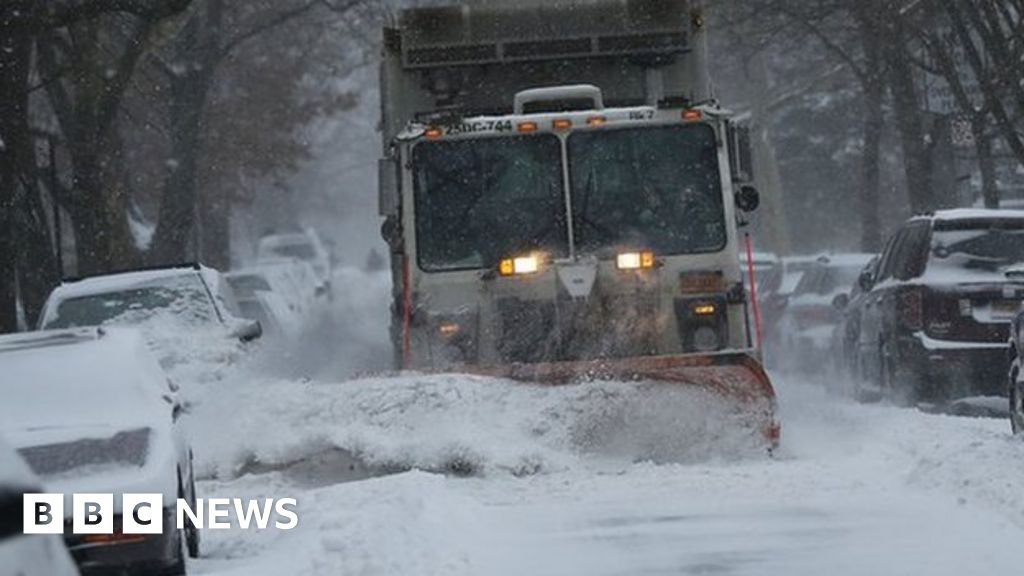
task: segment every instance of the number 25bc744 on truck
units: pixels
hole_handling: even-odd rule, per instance
[[[404,369],[490,375],[542,386],[612,380],[647,386],[690,387],[696,401],[716,402],[758,442],[774,447],[779,437],[774,390],[760,363],[745,272],[739,264],[740,227],[757,204],[745,134],[712,96],[707,74],[705,20],[699,6],[687,0],[615,0],[539,2],[526,1],[408,9],[385,29],[381,87],[384,152],[380,173],[380,204],[384,236],[390,247],[393,279],[392,332],[396,364]]]

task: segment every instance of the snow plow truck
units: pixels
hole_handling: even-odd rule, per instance
[[[394,287],[391,329],[396,365],[402,369],[487,375],[543,385],[607,380],[689,386],[727,401],[747,429],[771,447],[779,441],[775,393],[760,361],[748,275],[738,262],[743,240],[739,230],[759,202],[751,177],[749,139],[713,97],[707,73],[705,20],[699,6],[688,0],[517,0],[407,9],[385,27],[380,82],[384,149],[379,174],[382,233],[389,246]]]

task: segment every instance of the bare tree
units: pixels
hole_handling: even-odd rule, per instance
[[[221,66],[242,48],[257,38],[261,38],[316,9],[328,6],[323,0],[299,0],[287,3],[233,2],[226,0],[206,0],[199,3],[176,41],[171,55],[163,67],[171,87],[170,122],[172,156],[162,197],[157,227],[152,248],[153,258],[158,261],[176,261],[189,254],[198,255],[201,251],[205,260],[220,266],[228,265],[228,223],[230,216],[230,199],[217,197],[216,191],[204,190],[202,197],[197,191],[197,183],[201,172],[200,155],[218,153],[204,147],[204,137],[211,90]],[[360,3],[350,1],[340,5],[330,5],[331,12],[343,15]],[[196,242],[196,234],[200,213],[203,217],[205,242]],[[287,125],[265,127],[265,131],[290,130]],[[263,86],[265,90],[274,91],[274,86]]]
[[[112,14],[153,22],[169,17],[186,6],[190,0],[57,0],[47,1],[12,0],[0,4],[0,97],[0,143],[0,332],[16,328],[19,291],[30,322],[42,299],[60,274],[53,262],[51,234],[52,221],[47,218],[29,117],[33,61],[42,63],[47,57],[52,65],[42,77],[42,85],[51,94],[65,97],[53,107],[61,106],[64,143],[71,147],[73,137],[86,136],[101,144],[105,131],[103,124],[118,106],[118,94],[131,70],[127,69],[130,59],[121,60],[121,66],[99,70],[98,84],[87,83],[87,57],[96,54],[89,42],[101,38],[99,20]],[[97,179],[96,173],[85,174],[81,170],[100,169],[98,162],[77,162],[73,188],[76,200],[85,195],[101,195],[100,190],[89,185]],[[95,264],[98,259],[109,259],[111,250],[96,250],[108,238],[101,232],[97,243],[87,234],[81,237],[87,264]],[[80,103],[73,101],[76,95],[70,87],[76,82],[97,96]],[[85,52],[72,54],[67,50],[75,44]],[[49,202],[56,202],[56,190],[50,189]],[[95,198],[97,207],[106,205],[102,198]],[[98,94],[105,89],[112,91],[109,95]],[[95,215],[82,210],[86,218]],[[77,71],[81,76],[68,76]]]

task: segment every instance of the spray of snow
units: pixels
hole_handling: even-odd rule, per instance
[[[512,474],[525,475],[577,467],[584,462],[689,462],[740,458],[766,453],[758,436],[728,404],[703,391],[679,386],[637,382],[595,382],[553,387],[461,375],[408,375],[392,377],[374,377],[333,384],[315,382],[248,379],[224,383],[196,409],[194,428],[206,441],[206,453],[198,455],[203,474],[228,478],[257,463],[261,467],[285,467],[327,451],[343,451],[362,465],[384,471],[422,469],[460,475]]]

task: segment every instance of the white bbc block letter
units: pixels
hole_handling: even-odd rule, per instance
[[[230,510],[231,500],[226,498],[211,498],[207,500],[208,510],[208,529],[230,529],[232,524],[228,521],[220,521],[221,518],[228,519],[230,516]]]
[[[26,493],[23,497],[23,533],[28,534],[62,534],[64,529],[64,498],[62,494],[32,494]]]
[[[114,499],[112,494],[73,494],[73,533],[78,534],[113,534]]]
[[[122,502],[122,530],[124,534],[161,534],[163,529],[163,494],[124,494]]]

